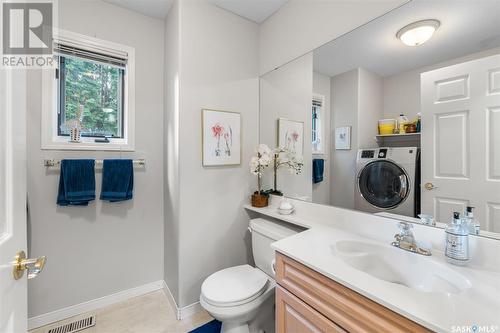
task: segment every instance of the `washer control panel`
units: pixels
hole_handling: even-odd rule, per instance
[[[418,147],[380,147],[378,148],[372,148],[362,149],[358,150],[357,157],[357,162],[366,162],[370,160],[379,159],[389,160],[394,161],[399,164],[416,164],[416,157],[418,153]]]
[[[388,149],[384,148],[380,148],[382,149],[379,149],[378,156],[378,158],[385,158],[387,157],[387,153]]]
[[[361,154],[361,158],[374,158],[375,156],[375,150],[362,150]]]

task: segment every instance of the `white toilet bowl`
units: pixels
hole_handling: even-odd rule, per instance
[[[222,333],[274,333],[274,301],[275,287],[273,263],[274,259],[274,251],[270,246],[272,242],[294,234],[298,231],[282,224],[260,219],[250,220],[250,228],[252,232],[252,248],[257,268],[247,265],[235,266],[218,271],[206,278],[202,285],[200,297],[200,305],[216,319],[222,322]]]
[[[216,319],[222,322],[222,327],[221,331],[224,333],[247,333],[251,332],[249,325],[255,318],[265,302],[269,300],[273,301],[274,295],[275,281],[260,270],[247,265],[242,265],[228,268],[217,272],[208,277],[203,283],[200,298],[200,302],[203,308],[208,312]]]

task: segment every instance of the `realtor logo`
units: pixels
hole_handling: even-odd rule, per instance
[[[3,3],[3,44],[3,55],[46,55],[52,53],[52,35],[53,13],[52,3]]]

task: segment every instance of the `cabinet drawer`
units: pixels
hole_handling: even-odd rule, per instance
[[[346,287],[299,263],[277,252],[276,257],[276,281],[280,285],[306,303],[321,314],[349,332],[389,332],[393,333],[400,332],[430,332],[429,330]]]
[[[278,285],[276,288],[276,333],[302,333],[337,332],[341,333],[345,332],[344,330],[299,299]]]

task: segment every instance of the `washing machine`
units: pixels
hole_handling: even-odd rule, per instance
[[[381,148],[359,149],[357,156],[355,206],[358,210],[375,213],[378,212],[386,212],[414,217],[419,213],[420,199],[420,193],[419,186],[420,182],[419,151],[418,147],[379,147]]]

